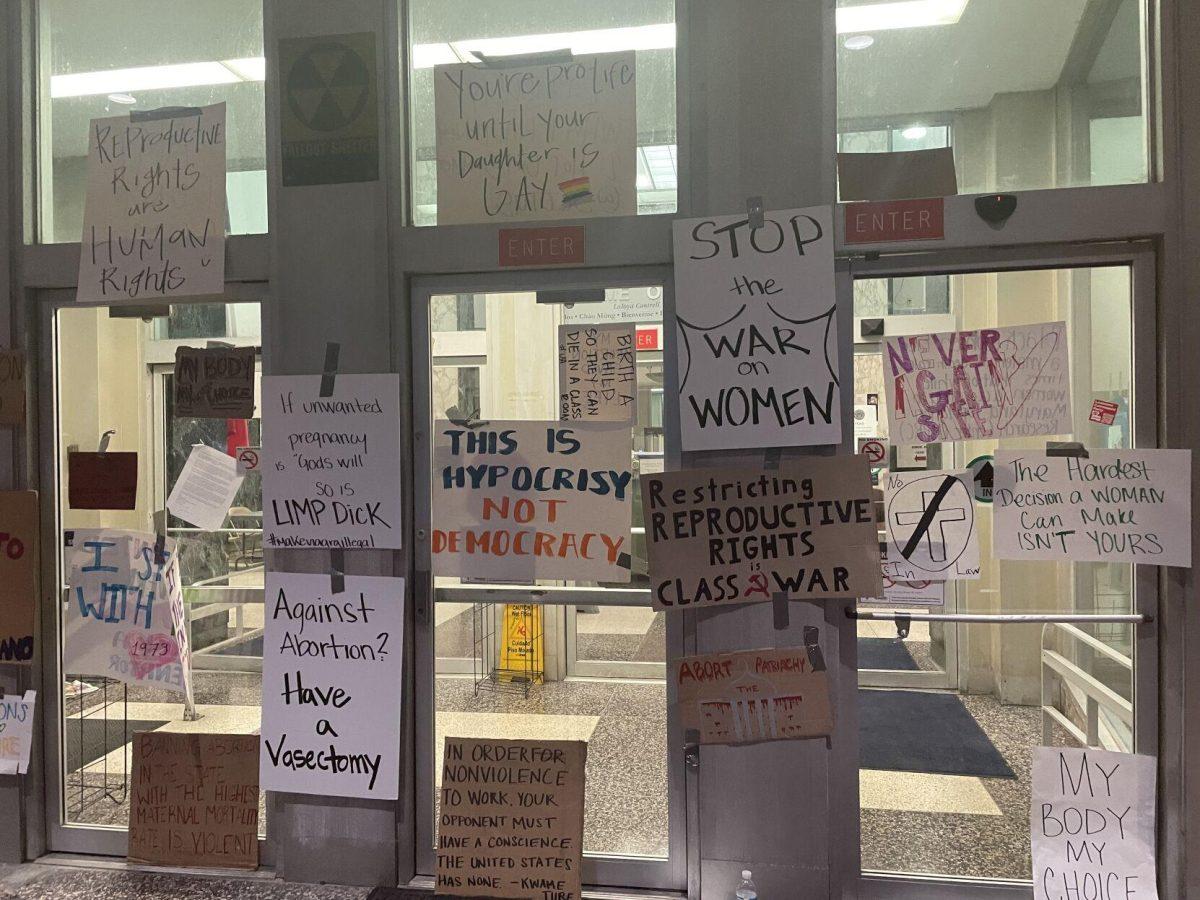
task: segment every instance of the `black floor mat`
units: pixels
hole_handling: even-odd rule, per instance
[[[919,671],[919,666],[901,640],[889,638],[865,638],[859,637],[857,641],[858,651],[858,670],[884,670]]]
[[[1014,773],[957,696],[953,694],[918,691],[865,690],[859,690],[860,740],[860,763],[863,768],[924,773],[1014,778]]]
[[[120,716],[120,708],[109,707],[110,717],[106,720],[100,715],[82,719],[82,736],[80,720],[76,718],[66,720],[64,737],[67,756],[67,772],[73,772],[132,741],[134,733],[138,731],[151,731],[165,725],[167,721],[151,721],[129,720],[127,724]]]

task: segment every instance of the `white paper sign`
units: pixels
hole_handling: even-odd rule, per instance
[[[835,308],[833,230],[828,206],[768,212],[763,228],[752,230],[745,214],[673,222],[682,450],[699,450],[833,444],[841,441]]]
[[[1156,900],[1155,835],[1156,760],[1152,757],[1088,749],[1035,747],[1032,762],[1031,834],[1034,900],[1066,900],[1070,898],[1094,898],[1106,900]]]
[[[938,607],[944,605],[947,582],[939,580],[904,581],[893,578],[890,573],[899,567],[883,562],[883,598],[860,598],[860,603],[865,606],[912,607]]]
[[[100,676],[132,684],[145,684],[191,696],[190,651],[185,624],[185,609],[174,540],[164,542],[163,562],[156,562],[156,535],[136,532],[99,529],[78,529],[67,533],[66,560],[68,575],[68,594],[65,616],[64,670],[71,675]]]
[[[883,348],[889,435],[894,444],[946,442],[1072,433],[1069,360],[1065,322],[885,338]]]
[[[337,375],[332,396],[320,397],[321,375],[262,377],[262,444],[264,544],[268,547],[400,548],[402,535],[399,412],[400,377],[395,374]]]
[[[636,334],[633,325],[610,324],[581,326],[561,325],[558,330],[559,384],[559,418],[564,421],[599,421],[631,423],[636,417],[637,393]]]
[[[0,775],[26,774],[28,770],[33,734],[35,711],[36,691],[28,690],[23,697],[16,695],[8,695],[0,699]]]
[[[893,580],[908,581],[976,579],[980,577],[980,568],[977,526],[970,475],[966,472],[920,471],[889,473],[884,487],[885,529],[887,540],[885,573]]]
[[[206,445],[195,445],[167,501],[168,510],[174,515],[205,531],[216,531],[220,529],[229,513],[230,506],[244,479],[238,471],[237,460],[226,453]]]
[[[997,558],[1093,562],[1122,562],[1191,567],[1191,450],[1089,450],[1089,458],[1049,457],[1038,451],[997,451],[994,466],[993,505],[994,513],[994,551]]]
[[[330,576],[270,572],[266,574],[260,779],[262,789],[319,795],[389,799],[398,798],[403,631],[404,578],[344,576],[344,592],[332,594]]]
[[[569,60],[520,66],[440,65],[434,70],[437,156],[437,224],[595,217],[636,214],[636,104],[634,51],[612,53],[578,55]]]
[[[615,582],[630,581],[632,498],[633,492],[631,434],[628,425],[581,423],[569,426],[553,421],[488,421],[486,428],[468,429],[446,421],[435,422],[434,451],[432,560],[434,574],[526,582],[542,579]]]
[[[113,302],[217,293],[224,291],[224,259],[226,168],[226,108],[224,102],[205,107],[175,110],[179,115],[141,121],[130,115],[95,119],[89,124],[86,201],[77,294],[77,300]]]

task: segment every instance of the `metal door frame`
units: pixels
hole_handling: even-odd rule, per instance
[[[486,274],[415,276],[410,281],[410,309],[397,308],[397,317],[411,316],[412,332],[413,453],[414,482],[415,574],[411,594],[415,609],[415,731],[417,738],[415,775],[416,799],[416,872],[427,876],[435,873],[434,789],[435,649],[432,609],[433,584],[429,541],[423,539],[432,526],[431,463],[431,345],[429,313],[432,295],[455,293],[512,293],[539,290],[568,290],[663,285],[664,314],[673,307],[673,275],[671,266],[631,266],[618,268],[510,271]],[[667,723],[668,859],[662,860],[627,856],[584,856],[583,880],[586,885],[682,890],[687,886],[687,845],[682,732],[674,711],[669,709]],[[622,605],[649,605],[649,591],[608,591],[585,588],[550,588],[535,600],[543,603],[586,602],[604,605],[604,593]],[[667,655],[683,655],[683,623],[679,617],[667,618]],[[489,590],[483,586],[468,586],[471,592]]]

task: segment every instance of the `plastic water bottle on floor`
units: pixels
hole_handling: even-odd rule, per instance
[[[754,883],[752,879],[752,872],[744,869],[741,873],[741,879],[738,885],[735,895],[738,900],[757,900],[757,891]]]

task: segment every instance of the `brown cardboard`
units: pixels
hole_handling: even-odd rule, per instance
[[[26,360],[24,352],[20,350],[0,350],[0,425],[24,425],[26,418],[26,380],[25,376]]]
[[[784,648],[701,655],[681,658],[671,663],[681,724],[685,730],[696,730],[701,744],[734,744],[813,737],[832,734],[833,723],[827,675],[823,668],[815,672],[805,648],[789,649]]]
[[[839,182],[839,197],[844,202],[901,200],[952,196],[958,193],[954,156],[951,148],[937,148],[928,150],[883,152],[879,153],[839,153],[837,158]]]
[[[250,419],[254,417],[255,358],[257,353],[253,347],[242,348],[216,347],[206,349],[177,346],[173,382],[173,415],[177,417]]]
[[[258,865],[259,737],[255,735],[232,735],[158,732],[136,732],[133,742],[133,775],[130,807],[128,859],[133,862],[161,865],[255,869]]]
[[[33,658],[35,614],[38,597],[39,547],[39,520],[38,493],[31,491],[0,492],[0,663],[30,664]]]
[[[108,509],[131,510],[136,508],[138,477],[138,455],[133,452],[92,452],[76,451],[68,454],[68,504],[71,509]]]
[[[673,610],[693,606],[770,601],[781,595],[789,599],[818,600],[882,595],[880,563],[869,463],[863,456],[837,456],[789,461],[771,470],[754,468],[694,470],[641,476],[641,492],[649,565],[652,604],[657,609]]]
[[[559,418],[563,421],[591,421],[632,422],[636,419],[637,399],[636,330],[632,323],[587,325],[560,325],[558,331],[559,387]]]
[[[559,900],[580,899],[586,743],[572,741],[488,740],[447,737],[441,781],[437,860],[437,893],[471,897],[552,898]]]

